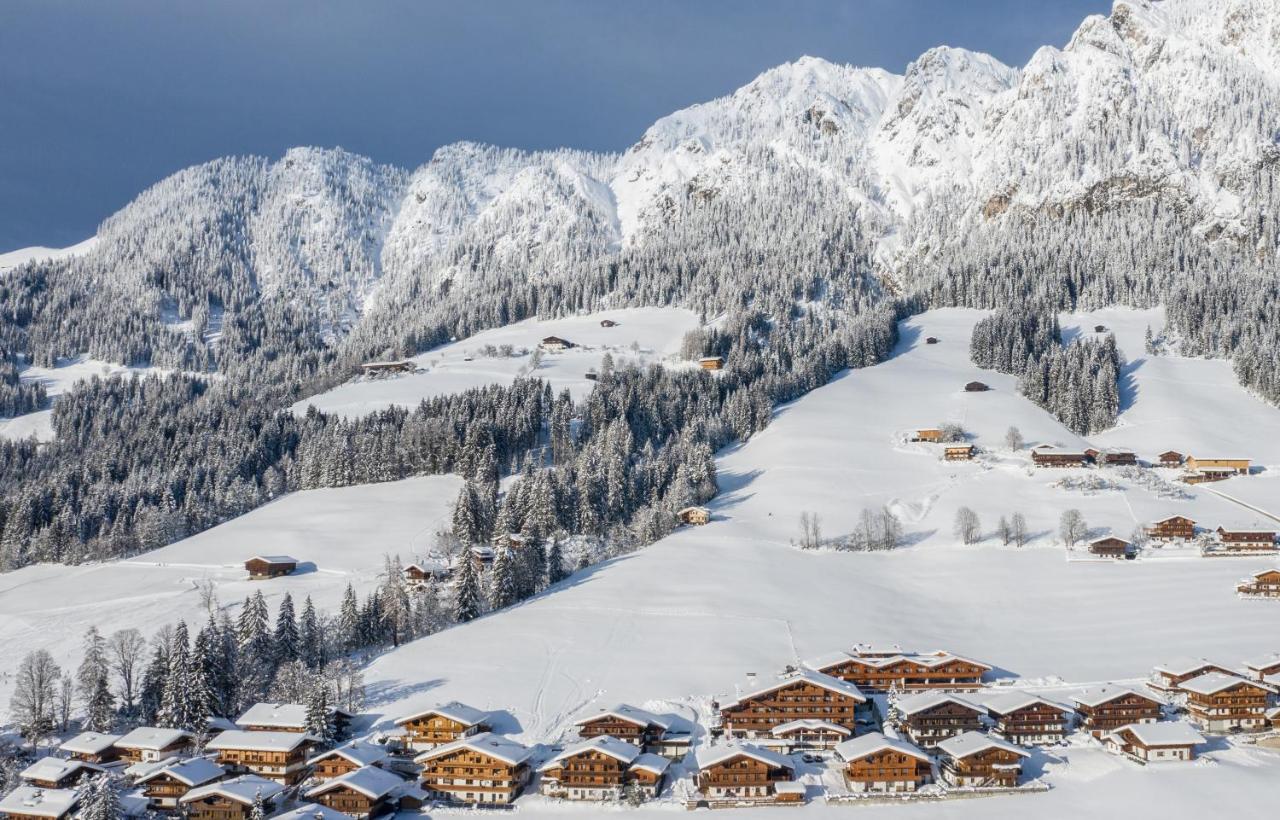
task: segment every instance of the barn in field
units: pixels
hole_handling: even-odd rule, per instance
[[[251,580],[261,580],[279,577],[290,574],[297,569],[298,562],[295,558],[285,555],[257,555],[245,561],[245,568]]]

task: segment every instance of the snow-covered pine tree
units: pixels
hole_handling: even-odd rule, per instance
[[[339,643],[343,650],[349,652],[356,651],[361,645],[361,626],[356,594],[352,585],[348,584],[340,606],[337,626]]]
[[[322,667],[325,662],[324,652],[325,642],[321,630],[317,613],[309,594],[305,600],[299,623],[299,656],[308,669],[316,670]]]
[[[314,682],[307,693],[306,702],[306,732],[322,740],[323,745],[327,746],[333,743],[336,737],[332,719],[332,710],[329,699],[329,686],[324,680]]]
[[[453,614],[455,622],[462,623],[475,619],[482,614],[484,605],[479,575],[472,556],[468,549],[460,557],[453,588]]]
[[[495,610],[510,606],[521,600],[520,565],[512,550],[506,547],[499,547],[496,552],[490,573],[489,584],[489,602]]]
[[[93,778],[85,790],[75,813],[76,820],[120,820],[124,815],[119,802],[119,790],[113,775],[109,773],[103,773]]]
[[[277,616],[272,643],[274,665],[278,665],[291,662],[298,659],[300,648],[299,632],[291,593],[286,592],[282,598],[277,611]]]

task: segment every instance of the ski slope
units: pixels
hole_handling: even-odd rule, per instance
[[[719,458],[721,494],[712,504],[713,522],[702,528],[686,528],[639,552],[581,572],[534,600],[399,648],[372,662],[366,675],[373,708],[384,720],[450,698],[506,713],[502,728],[533,744],[563,741],[574,716],[618,700],[695,718],[751,671],[764,676],[808,657],[863,641],[947,649],[994,664],[998,675],[1065,696],[1091,683],[1142,679],[1158,661],[1205,654],[1230,663],[1280,647],[1280,609],[1234,596],[1235,580],[1270,563],[1262,559],[1153,559],[1128,562],[1069,560],[1054,534],[1059,512],[1079,506],[1094,529],[1127,532],[1139,521],[1178,511],[1206,521],[1235,512],[1233,503],[1194,487],[1189,501],[1167,502],[1141,488],[1087,495],[1052,486],[1068,471],[1029,472],[1024,455],[1003,450],[1004,430],[1015,423],[1029,442],[1083,443],[1015,392],[1012,378],[979,370],[967,361],[969,331],[981,312],[944,309],[906,320],[896,356],[881,366],[850,372],[777,412],[772,426]],[[1280,755],[1225,747],[1172,775],[1139,767],[1089,748],[1069,749],[1035,763],[1055,788],[1048,795],[897,808],[894,816],[1106,817],[1165,805],[1177,817],[1191,807],[1257,817],[1263,788],[1280,776]],[[889,553],[806,552],[790,545],[802,509],[819,514],[829,536],[851,529],[864,506],[890,505],[903,519],[911,546]],[[1261,463],[1279,464],[1280,412],[1264,407],[1247,430],[1229,416],[1199,416],[1211,433],[1199,439],[1188,421],[1151,434],[1163,445],[1195,452],[1202,441],[1252,455]],[[976,509],[988,532],[997,515],[1021,510],[1036,537],[1026,548],[958,545],[949,532],[956,507]],[[978,463],[944,463],[924,445],[902,444],[903,430],[957,420],[988,453]],[[1125,414],[1151,410],[1158,391],[1143,380],[1157,369],[1137,368],[1134,387],[1147,401],[1128,405]],[[1202,369],[1202,361],[1169,359],[1161,368],[1164,379]],[[1238,408],[1248,397],[1234,384],[1218,384],[1224,407]],[[581,816],[581,811],[534,799],[524,803],[551,816]],[[991,384],[992,392],[966,395],[960,387],[975,377]],[[1136,315],[1120,321],[1140,338],[1147,317]],[[851,809],[811,807],[816,816]],[[1109,444],[1128,445],[1119,428]],[[925,335],[940,336],[942,344],[925,346]]]
[[[673,308],[634,308],[552,320],[533,319],[491,330],[438,348],[411,359],[421,371],[410,374],[362,377],[297,403],[293,409],[301,415],[312,404],[322,411],[352,418],[392,406],[414,407],[423,399],[493,384],[509,384],[519,376],[535,376],[548,382],[556,394],[567,387],[576,400],[588,394],[592,384],[586,377],[587,370],[599,370],[603,355],[610,354],[618,367],[625,363],[675,362],[684,334],[698,326],[698,317],[690,311]],[[530,368],[530,354],[506,357],[483,355],[483,347],[510,345],[516,350],[534,351],[542,338],[555,335],[573,342],[576,346],[561,353],[544,353],[537,369]],[[615,328],[601,327],[601,320],[616,321]]]
[[[94,624],[104,635],[131,626],[149,638],[156,630],[184,618],[194,630],[208,617],[199,585],[212,584],[218,606],[237,609],[245,597],[261,589],[274,613],[280,597],[289,591],[299,606],[309,594],[318,608],[335,612],[348,582],[362,592],[376,585],[385,555],[399,555],[406,563],[430,549],[435,531],[448,526],[449,512],[461,482],[453,476],[434,476],[375,485],[305,491],[291,494],[228,522],[168,546],[130,559],[73,566],[40,564],[0,574],[0,649],[5,657],[18,658],[36,647],[48,648],[65,670],[79,663],[83,633]],[[248,581],[243,561],[258,554],[290,554],[302,563],[294,575],[267,581]],[[6,712],[12,679],[0,675],[0,709]]]

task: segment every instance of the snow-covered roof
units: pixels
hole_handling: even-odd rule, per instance
[[[263,800],[269,800],[284,791],[284,785],[254,774],[247,774],[232,779],[211,783],[191,790],[179,799],[181,803],[189,803],[198,801],[207,797],[216,795],[244,805],[252,805],[259,794]]]
[[[615,759],[626,765],[630,765],[640,754],[639,749],[634,745],[607,735],[602,735],[569,746],[546,762],[539,771],[545,771],[556,767],[560,762],[586,752],[599,752]]]
[[[344,787],[351,789],[374,801],[378,800],[386,796],[406,782],[396,775],[379,767],[365,766],[324,782],[306,792],[306,797],[313,797]]]
[[[1280,568],[1269,568],[1253,573],[1250,577],[1250,579],[1259,579],[1268,574],[1280,573]]]
[[[260,560],[272,564],[279,564],[298,563],[296,559],[291,556],[285,555],[255,555],[246,560]]]
[[[800,683],[807,683],[837,694],[844,695],[860,703],[865,702],[866,698],[855,685],[823,673],[807,668],[802,668],[782,675],[769,682],[756,681],[747,683],[733,701],[725,704],[723,708],[731,708],[745,701]]]
[[[1073,696],[1073,701],[1078,704],[1093,707],[1098,706],[1128,695],[1136,695],[1158,703],[1157,699],[1146,692],[1133,688],[1115,685],[1104,685],[1088,689]]]
[[[773,784],[774,792],[780,794],[799,794],[803,795],[807,790],[805,783],[798,781],[780,781]]]
[[[146,818],[150,816],[150,798],[145,795],[133,794],[122,794],[117,796],[117,804],[122,817]]]
[[[456,701],[451,702],[436,706],[396,719],[395,723],[400,725],[433,715],[438,715],[455,721],[466,726],[473,726],[482,723],[489,717],[489,713]]]
[[[574,725],[580,726],[597,720],[603,717],[610,717],[642,727],[653,725],[665,730],[670,728],[669,721],[649,711],[626,704],[618,704],[576,720]]]
[[[56,782],[70,776],[83,769],[100,770],[100,767],[77,760],[71,760],[47,756],[36,761],[24,769],[19,775],[23,780]]]
[[[982,700],[982,705],[986,707],[989,712],[1000,715],[1006,715],[1030,706],[1043,704],[1065,712],[1073,711],[1066,705],[1039,695],[1025,692],[1008,692]]]
[[[529,748],[510,738],[489,732],[485,732],[457,740],[424,752],[414,758],[415,762],[424,762],[462,750],[473,751],[499,760],[512,766],[516,766],[526,761],[532,752]]]
[[[69,813],[76,805],[79,795],[75,789],[46,789],[20,785],[0,801],[0,814],[8,815],[13,814],[53,818],[59,818]]]
[[[120,748],[148,750],[160,750],[192,738],[192,733],[179,729],[152,727],[138,727],[117,740],[114,745]]]
[[[273,815],[268,820],[350,820],[350,816],[336,810],[320,804],[312,803],[305,803],[287,811]]]
[[[912,744],[903,740],[895,738],[890,738],[878,732],[874,732],[841,742],[835,748],[837,755],[846,762],[865,757],[886,750],[890,750],[905,754],[925,762],[930,762],[929,756]]]
[[[268,726],[284,728],[304,729],[306,725],[306,715],[307,709],[305,705],[293,703],[275,703],[261,702],[255,704],[239,717],[235,722],[241,726]]]
[[[1256,682],[1250,681],[1240,676],[1218,672],[1208,672],[1179,684],[1179,689],[1197,694],[1212,695],[1229,689],[1241,684],[1248,684],[1255,687],[1261,686]]]
[[[131,780],[136,782],[149,777],[171,765],[178,763],[182,758],[175,755],[169,755],[162,759],[154,761],[140,761],[127,766],[124,770],[125,776]]]
[[[631,763],[631,768],[648,771],[656,775],[662,775],[668,769],[671,764],[670,760],[660,755],[651,753],[644,753],[637,756]]]
[[[821,672],[845,662],[849,660],[853,657],[850,653],[839,650],[835,650],[803,661],[802,665],[810,669]]]
[[[301,732],[232,730],[221,733],[206,744],[207,749],[216,751],[227,750],[245,750],[279,752],[289,752],[305,744],[315,742],[315,737]]]
[[[333,757],[341,757],[360,767],[371,765],[386,758],[388,753],[385,747],[381,745],[360,740],[353,740],[339,746],[320,753],[308,760],[308,764],[313,765],[318,762]]]
[[[1141,744],[1148,747],[1198,745],[1205,742],[1205,738],[1189,724],[1182,722],[1163,721],[1154,723],[1140,723],[1128,725],[1109,733],[1106,738],[1118,737],[1124,731],[1132,733]]]
[[[676,515],[683,515],[690,512],[703,512],[708,513],[710,512],[708,508],[703,506],[691,506],[680,509]]]
[[[794,766],[788,758],[765,748],[748,744],[731,743],[717,746],[700,747],[695,752],[695,758],[699,771],[744,755],[773,767],[794,770]]]
[[[923,653],[905,652],[896,646],[884,647],[863,645],[854,647],[852,652],[837,651],[828,653],[803,662],[803,666],[820,671],[850,660],[854,660],[863,665],[875,668],[880,668],[904,662],[911,662],[927,668],[935,668],[942,665],[959,661],[988,671],[993,668],[989,665],[966,657],[943,651]]]
[[[954,694],[935,691],[929,691],[900,698],[896,707],[905,715],[912,715],[944,704],[951,703],[963,706],[979,712],[984,711],[981,706],[967,699]]]
[[[119,735],[90,732],[82,733],[64,742],[58,747],[60,751],[71,754],[78,754],[95,755],[103,753],[112,747],[120,739]]]
[[[141,783],[146,782],[162,775],[167,775],[191,787],[199,786],[222,777],[226,773],[224,768],[209,758],[197,757],[190,759],[175,761],[159,769],[152,771],[135,781]]]
[[[947,739],[938,743],[938,749],[945,754],[955,759],[959,759],[992,749],[1001,749],[1025,757],[1030,756],[1027,751],[1006,741],[981,732],[973,731],[968,731],[960,735]]]
[[[1230,667],[1202,658],[1180,658],[1167,663],[1158,664],[1153,668],[1157,672],[1162,672],[1174,676],[1188,675],[1206,668],[1214,668],[1226,671]]]
[[[823,720],[808,718],[790,721],[773,727],[771,733],[776,736],[784,735],[796,731],[806,729],[820,729],[844,735],[852,734],[851,730],[843,726]]]
[[[1256,657],[1245,662],[1245,668],[1253,670],[1260,670],[1272,667],[1280,664],[1280,652],[1273,652],[1266,655]],[[1280,570],[1267,570],[1270,571],[1280,571]]]

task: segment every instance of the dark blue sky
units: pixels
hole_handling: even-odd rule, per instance
[[[676,109],[729,92],[769,67],[807,54],[900,72],[918,53],[941,43],[988,52],[1019,66],[1042,44],[1063,45],[1084,15],[1107,12],[1111,0],[618,0],[458,0],[451,2],[283,0],[0,0],[0,251],[36,244],[66,245],[91,235],[99,222],[145,187],[177,169],[222,155],[252,153],[277,156],[293,145],[338,146],[410,168],[422,163],[441,145],[461,138],[536,149],[560,145],[621,151],[657,118]]]

